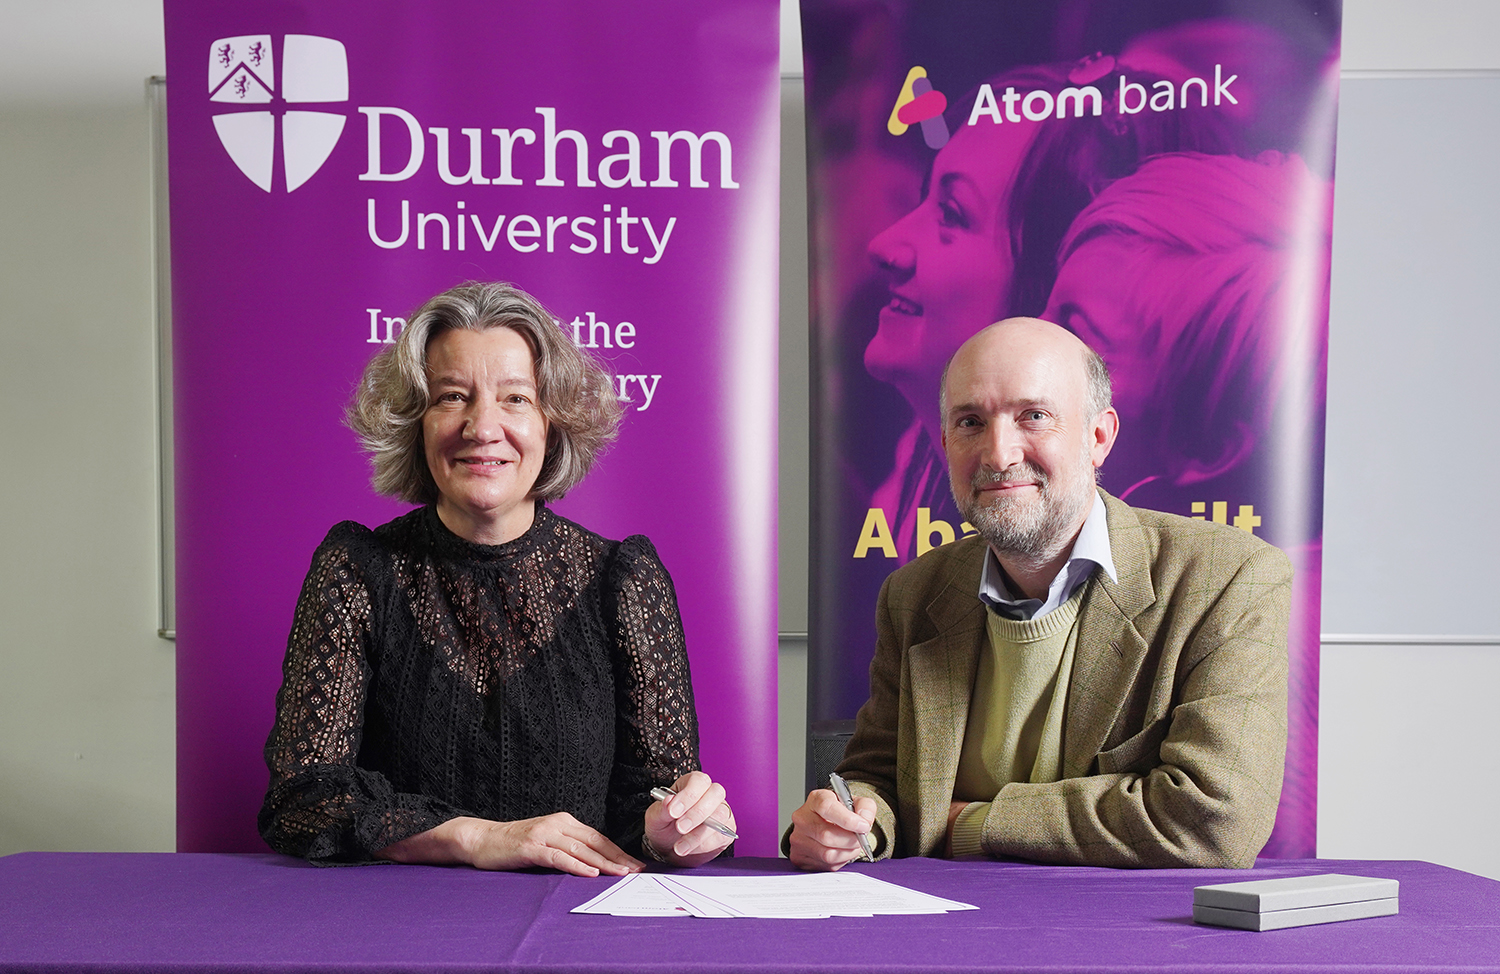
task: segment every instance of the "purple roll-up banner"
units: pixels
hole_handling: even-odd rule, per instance
[[[1042,316],[1071,329],[1103,355],[1113,374],[1122,432],[1102,471],[1101,486],[1132,504],[1230,524],[1281,547],[1294,562],[1288,764],[1277,823],[1264,855],[1309,858],[1315,850],[1317,703],[1328,277],[1341,3],[1337,0],[1074,0],[984,5],[960,0],[804,0],[814,367],[814,468],[809,720],[848,720],[866,698],[878,586],[897,565],[972,531],[957,513],[938,436],[938,387],[942,365],[965,339],[990,322],[1014,315]]]
[[[677,585],[696,694],[703,768],[725,785],[738,817],[741,854],[776,854],[776,337],[779,116],[778,7],[775,0],[712,0],[690,4],[579,0],[564,3],[362,0],[303,2],[166,0],[177,461],[178,847],[184,851],[263,851],[254,823],[268,777],[262,759],[294,605],[313,550],[336,521],[382,524],[406,508],[372,493],[368,463],[341,417],[365,362],[397,336],[407,314],[429,296],[466,280],[509,280],[540,298],[574,339],[608,361],[627,409],[618,442],[556,510],[607,537],[650,536]]]

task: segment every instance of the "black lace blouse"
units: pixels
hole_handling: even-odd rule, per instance
[[[265,750],[271,780],[259,818],[260,833],[275,850],[321,862],[368,861],[383,847],[465,814],[505,822],[566,810],[637,856],[650,789],[698,768],[697,721],[673,582],[646,537],[608,541],[538,505],[534,524],[521,538],[499,546],[474,545],[449,532],[431,507],[415,510],[372,531],[352,521],[334,526],[316,552],[299,598],[285,660],[276,720]]]

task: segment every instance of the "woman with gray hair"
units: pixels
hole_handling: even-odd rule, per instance
[[[272,777],[258,823],[272,848],[321,863],[387,860],[507,869],[542,865],[585,876],[639,871],[633,852],[676,864],[693,866],[720,854],[734,832],[723,788],[698,769],[697,725],[682,629],[671,579],[646,537],[608,541],[546,508],[578,483],[617,431],[620,411],[609,375],[570,341],[536,300],[508,284],[467,284],[435,296],[412,315],[398,342],[369,362],[347,419],[372,457],[376,490],[423,506],[372,531],[351,521],[335,525],[315,554],[298,602],[266,757]]]

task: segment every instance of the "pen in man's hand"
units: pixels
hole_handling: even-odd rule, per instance
[[[840,801],[852,812],[854,809],[852,796],[843,778],[835,772],[830,774],[829,778],[832,789]],[[874,857],[867,836],[863,833],[858,833],[857,837],[863,857],[867,861],[874,862]]]
[[[703,824],[707,826],[732,840],[736,840],[738,836],[736,831],[711,817],[705,820]],[[675,797],[676,793],[671,787],[653,787],[650,792],[651,797],[664,803]]]

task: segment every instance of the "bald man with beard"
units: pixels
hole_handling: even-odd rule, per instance
[[[1096,487],[1096,474],[1113,448],[1119,426],[1104,362],[1072,334],[1043,320],[1019,318],[993,324],[960,346],[944,373],[940,397],[943,443],[955,500],[978,535],[934,550],[891,574],[880,593],[870,695],[839,768],[855,798],[852,812],[821,788],[795,813],[784,845],[794,864],[807,869],[836,869],[860,855],[859,836],[866,835],[876,856],[987,856],[1119,867],[1249,867],[1271,833],[1281,788],[1286,743],[1287,639],[1291,568],[1283,553],[1238,529],[1127,506]]]

